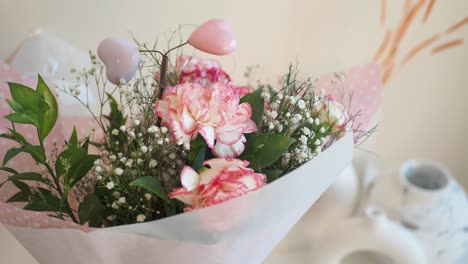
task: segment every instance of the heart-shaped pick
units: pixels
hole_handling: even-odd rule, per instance
[[[190,36],[188,41],[190,45],[200,50],[211,54],[218,55],[226,55],[232,53],[236,48],[237,44],[230,26],[225,20],[221,19],[213,19],[207,21],[195,29]]]
[[[137,45],[125,39],[109,37],[102,41],[99,45],[97,50],[97,54],[100,60],[105,64],[107,78],[112,84],[119,85],[122,78],[126,82],[130,81],[134,76],[140,61],[140,56]]]

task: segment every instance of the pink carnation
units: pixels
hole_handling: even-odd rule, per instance
[[[219,82],[205,88],[202,84],[187,83],[165,88],[162,99],[158,100],[155,105],[155,112],[171,130],[174,138],[180,144],[189,145],[192,138],[193,140],[200,133],[215,156],[220,157],[234,157],[240,155],[245,148],[244,144],[246,140],[244,133],[251,133],[257,130],[256,125],[250,118],[252,113],[251,106],[247,103],[239,104],[240,96],[227,85]]]
[[[251,92],[250,88],[246,86],[238,86],[233,84],[230,77],[221,67],[218,61],[209,59],[206,59],[195,57],[181,55],[177,60],[176,67],[176,71],[180,73],[178,82],[181,83],[189,82],[201,84],[208,86],[217,82],[221,82],[227,85],[232,89],[238,93],[241,97]]]
[[[205,161],[204,165],[208,165],[210,168],[202,170],[199,174],[187,165],[181,172],[181,183],[183,188],[174,189],[169,195],[169,197],[177,199],[192,207],[187,210],[206,207],[220,203],[245,194],[263,187],[266,183],[266,178],[264,174],[255,173],[253,169],[247,168],[249,162],[235,159],[216,158],[211,160]]]

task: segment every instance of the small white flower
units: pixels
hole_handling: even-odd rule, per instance
[[[299,109],[304,109],[305,107],[305,101],[301,99],[298,101],[298,105]]]
[[[123,174],[124,170],[121,168],[116,168],[114,171],[116,175],[121,176]]]
[[[75,91],[75,95],[77,95],[77,96],[81,94],[81,90],[77,88]]]
[[[69,88],[70,92],[72,92],[72,93],[76,90],[76,86],[72,85],[70,85]]]
[[[320,133],[325,133],[326,131],[325,127],[321,127],[319,130]]]
[[[132,131],[131,130],[128,134],[131,138],[135,138],[136,136],[134,132]]]
[[[100,165],[101,164],[101,160],[99,159],[98,159],[94,161],[94,165]]]
[[[309,128],[305,127],[302,129],[302,133],[303,131],[304,135],[309,136],[311,131],[310,130]]]
[[[139,126],[141,122],[139,122],[141,121],[137,119],[133,121],[133,125],[135,126]]]
[[[275,119],[278,115],[279,114],[275,111],[271,111],[269,114],[271,118]]]
[[[120,192],[116,191],[115,190],[112,194],[116,199],[120,197]]]
[[[308,139],[305,135],[301,135],[301,137],[299,139],[304,145],[307,144]]]
[[[107,189],[111,190],[112,189],[116,186],[115,185],[113,181],[111,181],[106,184]]]
[[[144,222],[146,217],[144,216],[146,215],[140,214],[139,214],[136,219],[137,222]]]
[[[314,119],[310,117],[310,119],[309,117],[307,121],[309,122],[307,123],[313,124],[314,123]]]
[[[125,133],[126,131],[126,127],[124,126],[122,126],[118,129],[121,129],[119,130]]]
[[[131,168],[133,166],[133,162],[135,162],[131,159],[129,159],[125,164],[126,167]]]
[[[159,128],[153,125],[151,126],[146,130],[150,133],[157,133],[159,130]]]
[[[126,80],[122,78],[122,79],[119,80],[120,85],[125,85],[126,84]]]
[[[281,93],[279,93],[276,95],[279,100],[283,99],[283,94]]]
[[[108,221],[113,221],[118,217],[115,215],[111,215],[106,218]]]
[[[315,151],[317,154],[322,152],[322,148],[319,146],[317,147],[316,147]]]
[[[314,122],[316,124],[314,125],[319,125],[320,123],[320,122],[319,118],[316,118]]]
[[[118,110],[122,112],[124,111],[124,106],[120,104],[119,106],[118,104]]]
[[[140,158],[138,158],[137,161],[137,165],[139,165],[143,163],[143,160]]]
[[[162,145],[163,145],[164,142],[163,139],[158,139],[157,142],[157,144]],[[183,143],[183,142],[182,141],[182,143]]]
[[[121,163],[126,163],[127,159],[126,157],[122,157],[120,160]]]
[[[161,132],[164,133],[168,132],[168,128],[164,126],[161,128]]]
[[[284,115],[289,118],[291,116],[290,112],[288,112]]]
[[[115,161],[117,157],[114,155],[112,155],[109,157],[110,161]]]
[[[175,157],[177,157],[175,153],[171,153],[169,156],[169,158],[173,160],[177,158]]]
[[[126,203],[126,198],[124,197],[120,197],[118,200],[119,203],[122,204]]]
[[[270,130],[274,129],[274,124],[271,122],[270,121],[269,128]]]
[[[144,195],[147,200],[150,200],[152,197],[153,196],[149,193],[147,193]]]
[[[123,154],[119,152],[118,154],[117,154],[119,158],[122,158]]]
[[[320,139],[322,144],[325,144],[326,143],[326,139],[327,138],[323,137]]]
[[[146,146],[142,146],[141,145],[140,150],[142,153],[147,153],[148,149]]]
[[[115,202],[113,202],[111,206],[113,209],[118,209],[119,207],[117,203]]]
[[[102,172],[102,167],[100,166],[96,166],[95,168],[95,172],[98,173]]]
[[[97,180],[101,180],[102,178],[101,174],[100,176],[99,174],[96,178]]]
[[[314,144],[317,146],[321,145],[322,143],[320,139],[317,139]]]
[[[280,124],[280,126],[279,124],[277,128],[278,132],[282,132],[283,130],[283,125]]]

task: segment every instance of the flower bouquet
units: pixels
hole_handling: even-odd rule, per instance
[[[290,66],[288,72],[275,83],[250,86],[236,85],[216,61],[181,55],[180,51],[185,44],[210,54],[225,55],[235,51],[236,43],[229,26],[224,20],[209,20],[194,31],[188,40],[164,51],[122,39],[108,38],[99,45],[96,55],[89,53],[93,67],[89,69],[71,69],[77,78],[76,84],[67,86],[59,84],[49,87],[39,75],[35,89],[10,81],[8,86],[11,97],[2,92],[9,107],[2,122],[1,147],[0,190],[5,197],[0,204],[0,220],[21,244],[41,263],[260,263],[301,217],[351,160],[354,144],[363,140],[373,131],[367,127],[380,102],[380,72],[374,64],[317,78],[299,78],[297,68]],[[69,128],[76,120],[62,119],[56,98],[57,94],[66,94],[75,98],[89,113],[86,124],[92,124],[88,131],[81,125]],[[98,112],[87,97],[80,96],[82,90],[92,87],[97,91]]]

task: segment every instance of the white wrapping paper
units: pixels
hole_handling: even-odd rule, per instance
[[[98,229],[88,232],[76,229],[58,228],[40,228],[5,225],[14,237],[41,263],[51,264],[106,263],[119,264],[136,263],[143,264],[156,263],[251,264],[261,263],[301,217],[312,205],[333,181],[334,177],[351,162],[353,149],[353,137],[350,133],[338,141],[317,157],[285,176],[259,190],[215,206],[201,209],[152,222]]]

